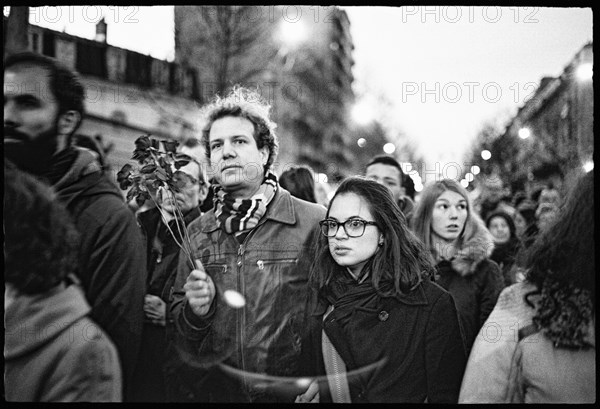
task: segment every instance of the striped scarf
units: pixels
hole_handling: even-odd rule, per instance
[[[213,185],[214,191],[214,196],[213,200],[215,213],[217,219],[220,227],[228,234],[236,233],[236,235],[250,230],[256,226],[265,213],[268,205],[274,196],[278,187],[278,183],[276,175],[268,171],[263,182],[255,195],[248,199],[235,199],[225,192],[220,185]]]

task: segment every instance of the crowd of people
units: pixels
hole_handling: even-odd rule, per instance
[[[212,178],[184,146],[177,154],[181,162],[167,172],[177,176],[177,189],[149,184],[147,203],[128,204],[106,170],[106,159],[96,145],[83,143],[74,135],[85,115],[85,90],[76,74],[52,58],[23,52],[5,59],[4,84],[5,378],[4,398],[8,401],[319,403],[407,402],[412,403],[590,403],[595,401],[595,317],[594,174],[588,171],[564,192],[549,184],[529,193],[510,194],[499,179],[485,180],[478,198],[450,178],[428,183],[418,197],[398,162],[388,154],[372,158],[361,175],[348,176],[328,196],[321,191],[311,168],[303,165],[288,167],[278,176],[273,168],[280,144],[266,104],[250,90],[238,87],[202,108],[204,124],[199,140],[213,173]]]

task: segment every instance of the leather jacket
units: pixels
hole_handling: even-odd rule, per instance
[[[185,257],[180,257],[170,308],[177,328],[176,343],[196,368],[198,381],[196,394],[199,400],[213,402],[264,402],[293,401],[295,396],[283,396],[276,391],[256,387],[252,374],[264,374],[289,377],[298,375],[302,333],[302,323],[308,291],[307,284],[310,264],[314,258],[314,244],[319,233],[318,222],[324,218],[326,209],[322,206],[297,199],[283,189],[278,189],[263,218],[241,243],[235,237],[219,228],[213,209],[189,225],[193,257],[200,260],[215,284],[216,295],[207,316],[197,317],[187,304],[183,287],[192,268]],[[246,304],[241,308],[235,308],[228,304],[223,296],[226,290],[233,290],[243,295]],[[221,365],[245,372],[249,375],[226,376]]]

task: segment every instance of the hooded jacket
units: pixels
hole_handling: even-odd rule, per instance
[[[475,224],[471,237],[465,237],[462,246],[451,260],[441,260],[436,267],[435,282],[448,291],[455,300],[465,340],[465,344],[468,354],[478,333],[496,304],[498,297],[504,286],[504,280],[499,266],[493,261],[489,259],[494,247],[492,236],[480,220],[472,220]]]
[[[116,402],[122,400],[121,370],[116,349],[106,333],[93,321],[88,317],[90,310],[81,290],[75,285],[66,286],[62,284],[43,294],[27,295],[20,294],[5,307],[5,343],[4,348],[5,368],[4,377],[5,397],[7,401],[36,402],[69,402],[78,401],[101,402]]]
[[[131,211],[127,208],[121,193],[102,170],[93,153],[88,149],[77,148],[77,157],[65,175],[53,186],[59,198],[70,212],[81,236],[78,272],[87,300],[92,308],[90,316],[107,332],[117,348],[122,366],[126,400],[127,398],[127,385],[132,376],[138,356],[144,316],[143,307],[146,284],[146,259],[141,234]]]
[[[242,243],[219,227],[213,209],[191,223],[189,227],[193,257],[200,260],[206,272],[214,282],[216,294],[209,312],[203,317],[196,316],[187,303],[183,287],[191,270],[185,256],[180,255],[171,308],[177,331],[175,335],[178,349],[195,373],[196,388],[190,392],[196,400],[212,402],[293,402],[295,395],[280,395],[251,381],[252,377],[267,375],[291,377],[299,375],[302,322],[308,291],[307,285],[309,265],[313,258],[315,237],[319,234],[318,221],[325,217],[325,207],[295,198],[283,189],[278,189],[261,220],[247,235]],[[232,307],[223,296],[226,290],[233,290],[244,296],[245,304],[242,308]]]

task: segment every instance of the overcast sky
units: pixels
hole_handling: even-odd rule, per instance
[[[505,123],[534,91],[543,76],[558,76],[573,57],[592,37],[592,12],[590,8],[563,8],[411,6],[400,8],[347,6],[355,48],[354,85],[364,114],[370,111],[374,117],[385,117],[389,125],[415,144],[428,162],[462,162],[464,154],[470,143],[485,122]],[[101,8],[109,23],[108,43],[165,59],[173,60],[173,9],[169,6],[140,7],[66,6],[60,9],[53,7],[32,8],[30,22],[92,39]],[[392,105],[385,113],[372,100],[382,94]],[[322,6],[321,19],[327,15],[327,8]]]

